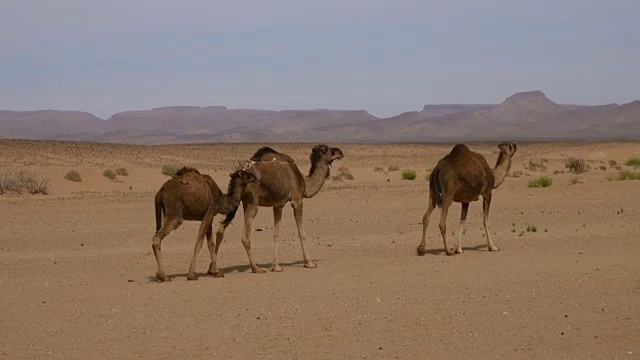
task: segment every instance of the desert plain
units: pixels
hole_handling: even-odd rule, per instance
[[[483,230],[481,201],[471,203],[463,245],[464,254],[446,257],[437,224],[441,212],[435,210],[427,231],[427,255],[416,255],[428,196],[427,174],[454,144],[328,144],[341,148],[346,157],[333,163],[332,175],[351,173],[353,180],[328,178],[319,194],[303,203],[308,249],[318,268],[305,269],[291,207],[285,207],[279,253],[284,272],[252,274],[241,240],[241,214],[227,230],[218,261],[225,278],[208,277],[209,254],[205,245],[197,260],[198,281],[187,281],[186,274],[199,223],[188,221],[162,241],[164,264],[172,282],[160,283],[155,280],[156,265],[150,242],[155,230],[153,195],[169,177],[160,172],[165,165],[192,166],[211,175],[225,192],[231,170],[266,144],[293,157],[303,173],[308,173],[311,144],[270,143],[265,144],[130,145],[81,142],[0,140],[0,173],[23,169],[50,179],[49,195],[0,194],[0,275],[0,359],[200,359],[632,359],[640,355],[640,181],[614,179],[622,170],[639,171],[624,165],[627,159],[640,156],[640,142],[520,142],[507,179],[493,194],[490,228],[500,252],[488,252]],[[262,207],[253,223],[252,248],[260,265],[268,269],[272,256],[273,213]],[[495,164],[498,150],[494,142],[467,144]],[[583,159],[590,169],[582,174],[571,174],[564,165],[568,158]],[[461,205],[455,203],[449,211],[448,234],[456,233]],[[530,188],[527,183],[541,176],[549,176],[554,182],[547,188]],[[111,180],[103,176],[104,169],[127,168],[128,175]],[[82,175],[82,182],[72,182],[63,177],[71,169]],[[416,180],[404,180],[400,171],[415,170]]]

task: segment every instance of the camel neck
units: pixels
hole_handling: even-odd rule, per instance
[[[496,165],[493,170],[495,180],[493,188],[495,189],[500,186],[506,177],[511,165],[511,159],[505,152],[501,151],[499,155],[497,160]]]
[[[305,177],[305,192],[304,197],[310,198],[314,196],[319,192],[330,173],[330,168],[328,164],[322,161],[318,161],[317,163],[311,165],[311,167],[309,175]]]

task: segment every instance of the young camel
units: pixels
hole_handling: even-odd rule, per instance
[[[344,155],[340,149],[317,144],[312,150],[310,157],[311,166],[308,176],[304,176],[290,156],[278,152],[268,147],[264,147],[258,150],[247,163],[244,168],[256,173],[257,181],[249,186],[242,198],[244,213],[244,229],[242,241],[248,256],[251,268],[254,273],[264,273],[265,270],[257,266],[252,255],[250,240],[251,224],[257,213],[260,206],[273,208],[274,222],[274,255],[271,270],[277,272],[282,271],[278,256],[278,246],[280,235],[280,225],[283,209],[287,202],[290,202],[293,209],[306,269],[318,267],[310,258],[305,248],[306,234],[303,227],[303,198],[311,198],[317,194],[330,174],[330,166],[334,160],[342,159]],[[234,218],[235,212],[228,213],[224,221],[218,227],[216,233],[216,252],[223,239],[225,229]]]
[[[430,175],[430,190],[428,207],[423,217],[423,228],[422,239],[417,249],[418,255],[424,255],[426,251],[426,231],[430,216],[436,206],[442,208],[439,226],[442,236],[446,255],[462,254],[461,242],[466,220],[469,203],[483,197],[483,223],[488,245],[490,251],[499,251],[492,241],[489,229],[489,211],[491,200],[492,190],[500,186],[504,180],[511,165],[511,159],[517,149],[516,144],[509,142],[504,142],[498,145],[500,152],[495,166],[492,170],[484,157],[476,152],[472,152],[467,146],[460,144],[456,145],[449,154],[440,160]],[[446,225],[448,210],[452,202],[458,202],[462,204],[457,243],[454,251],[447,246]]]
[[[213,179],[208,175],[202,175],[197,169],[184,167],[178,171],[173,178],[165,182],[155,197],[156,233],[152,238],[153,242],[152,247],[158,266],[156,277],[161,281],[171,281],[165,273],[161,258],[161,242],[170,232],[181,226],[183,220],[191,220],[202,221],[196,242],[188,273],[187,280],[197,280],[195,273],[195,265],[197,256],[202,247],[204,237],[206,236],[211,259],[211,263],[207,273],[216,277],[225,277],[217,268],[217,248],[214,249],[214,245],[212,237],[212,224],[214,216],[218,214],[226,214],[236,211],[241,201],[241,197],[248,185],[256,181],[255,174],[241,170],[231,173],[227,195],[223,194]],[[165,221],[162,225],[162,215],[164,211]]]

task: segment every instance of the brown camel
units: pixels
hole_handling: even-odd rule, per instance
[[[251,224],[260,206],[273,208],[274,222],[274,255],[271,270],[277,272],[282,271],[278,257],[278,246],[280,235],[280,224],[285,203],[290,202],[292,206],[302,248],[304,263],[306,268],[313,268],[317,266],[311,259],[305,249],[306,234],[303,227],[303,198],[311,198],[317,194],[330,174],[330,166],[334,160],[343,158],[343,154],[340,149],[317,144],[312,150],[310,157],[311,166],[308,176],[304,176],[290,156],[278,152],[268,147],[260,148],[245,165],[245,169],[256,173],[257,181],[249,186],[242,198],[244,213],[244,229],[242,241],[248,256],[252,271],[256,273],[264,273],[265,270],[257,266],[252,256],[250,240]],[[225,229],[233,219],[235,212],[231,212],[216,230],[216,252],[223,239]]]
[[[230,180],[226,196],[210,176],[201,174],[197,169],[184,167],[178,171],[173,178],[165,182],[155,197],[156,233],[152,238],[153,242],[152,246],[158,267],[156,275],[160,281],[171,281],[165,273],[161,258],[161,242],[170,232],[178,228],[184,220],[202,221],[195,246],[188,273],[187,280],[197,280],[195,273],[195,265],[197,256],[202,246],[205,234],[211,258],[211,263],[207,273],[216,277],[224,277],[217,267],[217,248],[214,249],[214,245],[212,237],[212,224],[214,216],[218,214],[226,214],[236,211],[240,203],[242,195],[249,184],[253,183],[256,179],[255,175],[249,172],[240,170],[230,174]],[[165,221],[162,225],[162,215],[164,211]]]
[[[417,253],[423,256],[426,252],[426,231],[430,216],[436,206],[442,208],[439,226],[443,239],[446,255],[453,255],[457,253],[462,253],[461,242],[467,215],[469,203],[483,197],[483,223],[488,245],[490,251],[499,251],[492,241],[489,229],[489,211],[491,200],[492,190],[500,186],[504,180],[511,165],[511,159],[517,149],[516,144],[509,142],[504,142],[498,145],[500,152],[495,166],[492,170],[484,157],[476,152],[472,152],[467,146],[460,144],[454,146],[450,153],[440,160],[430,175],[430,190],[428,207],[423,217],[423,230],[421,242],[417,248]],[[458,202],[462,204],[457,244],[454,251],[447,246],[446,227],[448,209],[453,202]]]

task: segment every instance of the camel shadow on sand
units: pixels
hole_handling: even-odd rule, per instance
[[[235,265],[219,269],[222,274],[226,275],[233,273],[243,273],[251,271],[251,266],[248,264],[244,265]],[[283,267],[295,267],[300,268],[304,267],[305,262],[302,260],[297,261],[289,262],[288,263],[282,262],[279,264]],[[166,276],[171,280],[184,278],[186,281],[187,273],[177,273]],[[270,271],[271,263],[262,263],[256,265],[266,270],[267,273],[272,272]],[[195,272],[196,276],[199,278],[213,277],[205,272]],[[148,276],[149,282],[160,282],[155,276]],[[317,263],[323,260],[313,260]]]
[[[488,252],[488,245],[486,244],[481,244],[476,246],[468,247],[462,247],[463,252],[470,251],[477,251]],[[445,253],[444,248],[440,247],[440,248],[428,249],[424,252],[427,254],[432,255],[442,255]],[[463,254],[455,254],[458,255],[465,255]],[[416,254],[416,256],[421,256],[417,254]]]

